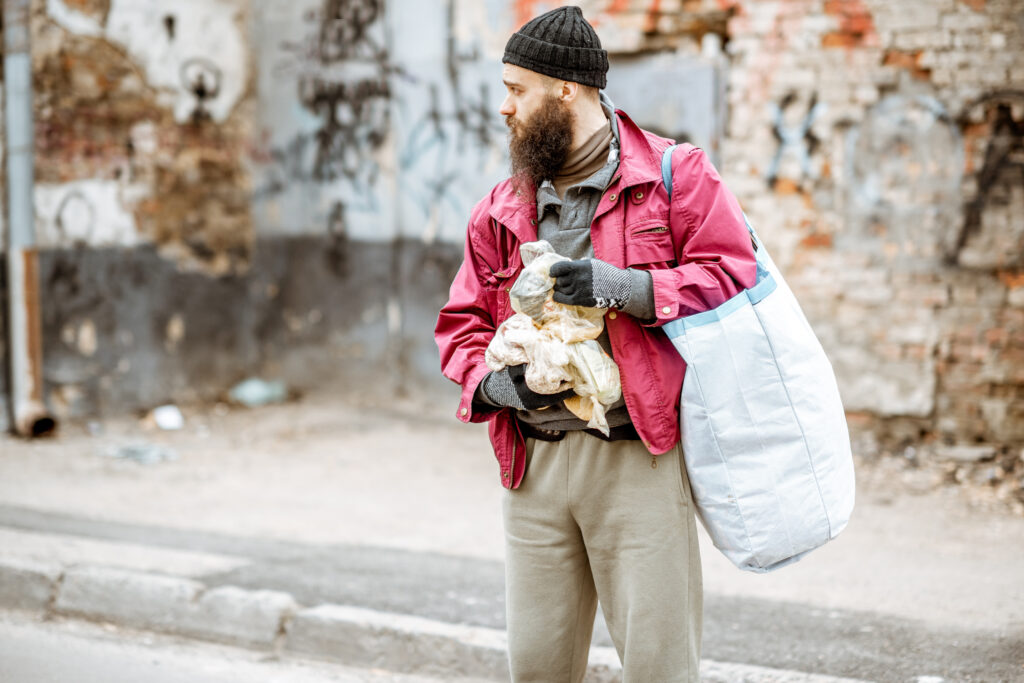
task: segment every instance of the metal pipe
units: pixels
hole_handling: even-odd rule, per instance
[[[10,400],[11,422],[17,434],[31,437],[53,432],[57,423],[46,408],[43,398],[42,361],[42,335],[38,267],[38,252],[35,241],[33,195],[34,173],[34,143],[29,18],[30,0],[3,0],[5,118],[7,173],[7,220],[8,352],[10,360]]]

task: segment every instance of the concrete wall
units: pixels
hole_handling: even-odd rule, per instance
[[[56,405],[68,416],[213,395],[248,373],[279,371],[301,384],[324,376],[309,367],[343,374],[384,364],[388,381],[439,382],[430,331],[458,257],[468,210],[506,171],[499,60],[506,38],[522,21],[559,3],[524,0],[423,0],[37,0],[33,18],[37,127],[37,229],[46,250],[47,376]],[[914,442],[1009,454],[1024,445],[1024,15],[1015,0],[592,0],[580,3],[612,54],[609,94],[644,126],[707,148],[789,279],[836,367],[844,399],[868,451]],[[310,259],[310,272],[290,272],[297,254]]]

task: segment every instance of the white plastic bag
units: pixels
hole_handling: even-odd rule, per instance
[[[570,363],[570,371],[572,375],[572,385],[578,396],[566,401],[566,406],[577,416],[588,421],[588,427],[598,429],[607,436],[609,431],[606,415],[607,407],[618,401],[621,396],[621,388],[619,372],[617,366],[608,356],[596,341],[588,340],[569,345]]]

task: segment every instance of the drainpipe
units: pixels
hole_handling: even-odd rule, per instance
[[[35,240],[33,198],[34,165],[33,146],[32,70],[29,46],[29,0],[3,0],[5,118],[7,150],[7,282],[8,304],[7,318],[11,420],[15,432],[23,437],[39,436],[53,431],[57,424],[43,403],[42,352],[38,256]]]

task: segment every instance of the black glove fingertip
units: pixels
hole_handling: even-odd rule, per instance
[[[560,261],[550,265],[549,272],[550,277],[557,278],[566,275],[571,271],[570,262],[564,261]]]
[[[553,300],[557,303],[571,305],[572,298],[570,292],[566,291],[555,290],[553,294]]]

